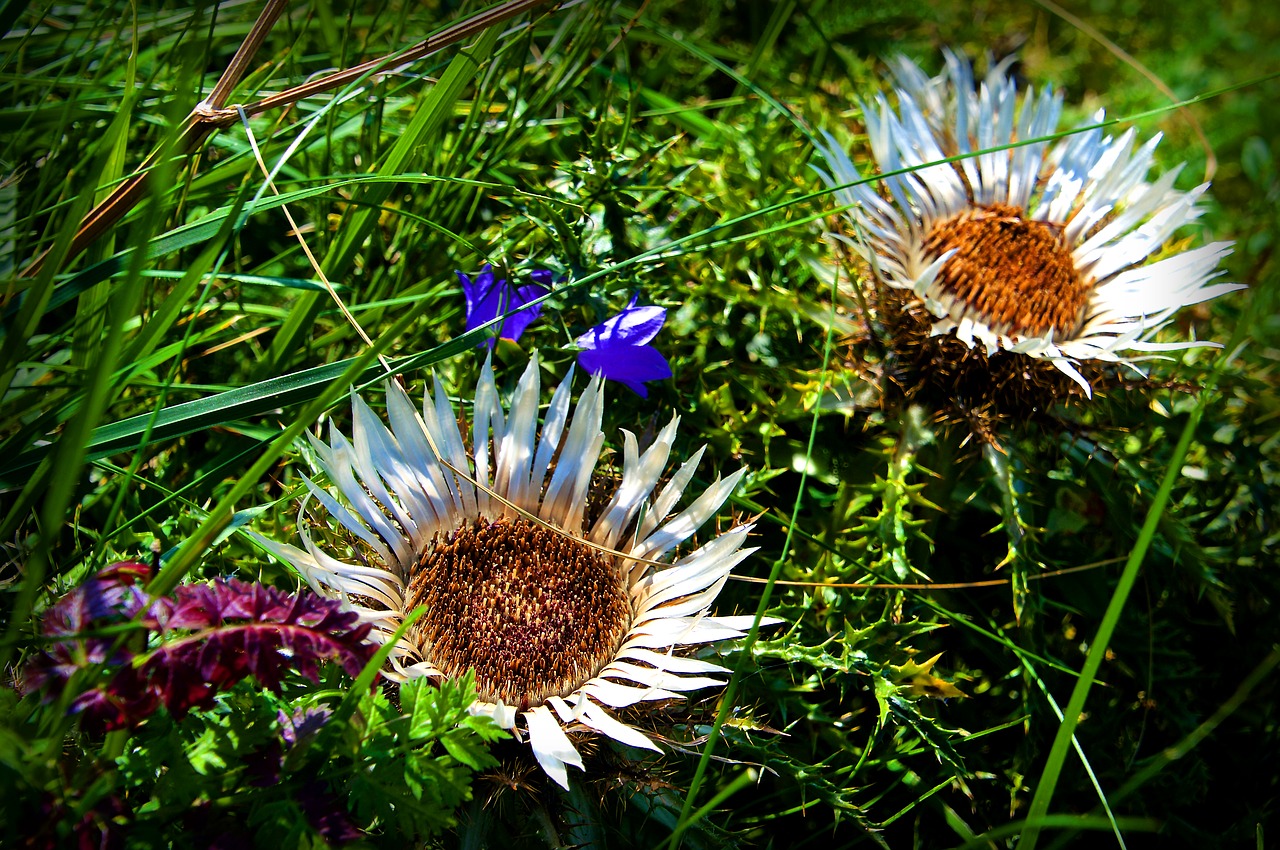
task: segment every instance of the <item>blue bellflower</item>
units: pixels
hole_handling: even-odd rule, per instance
[[[496,337],[518,340],[522,333],[540,315],[542,308],[540,304],[525,306],[549,292],[552,274],[549,270],[536,270],[530,273],[533,283],[517,286],[508,285],[505,279],[495,280],[491,265],[486,264],[474,279],[460,271],[456,272],[461,284],[466,303],[466,331],[470,331],[508,313],[497,326],[497,334],[477,345],[493,348]]]
[[[581,350],[578,355],[578,363],[591,374],[600,374],[607,379],[621,382],[644,399],[649,393],[643,382],[661,380],[672,377],[672,371],[665,357],[649,343],[665,323],[666,309],[656,306],[637,307],[638,294],[632,298],[627,308],[593,328],[578,338],[575,343]]]

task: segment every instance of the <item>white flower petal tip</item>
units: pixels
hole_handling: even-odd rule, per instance
[[[1132,129],[1117,139],[1089,126],[1055,139],[1063,100],[1049,88],[1020,95],[1004,61],[977,82],[966,60],[947,50],[945,71],[933,79],[903,56],[891,61],[899,107],[895,112],[884,98],[863,105],[867,134],[881,178],[868,181],[828,133],[818,145],[830,171],[818,170],[853,226],[851,244],[886,288],[909,293],[938,320],[929,329],[934,336],[953,335],[971,349],[979,344],[990,355],[1002,349],[1049,362],[1090,394],[1090,385],[1080,367],[1090,361],[1127,366],[1176,311],[1243,288],[1238,284],[1217,282],[1219,261],[1232,249],[1230,243],[1216,243],[1151,262],[1178,229],[1201,215],[1197,203],[1208,184],[1184,192],[1173,187],[1177,169],[1148,184],[1157,137],[1137,146]],[[1168,349],[1196,347],[1200,342],[1160,342]]]
[[[571,765],[584,770],[581,756],[565,733],[558,718],[551,713],[546,706],[542,705],[522,714],[525,719],[532,750],[538,763],[550,777],[568,791],[569,785],[566,766]]]
[[[742,637],[752,618],[708,616],[731,571],[754,550],[745,546],[749,524],[706,536],[693,551],[685,544],[717,514],[741,478],[742,470],[717,479],[702,494],[688,493],[703,450],[666,475],[680,418],[673,418],[643,453],[633,435],[623,433],[622,473],[611,494],[597,492],[610,479],[595,473],[603,443],[603,381],[592,377],[576,404],[571,403],[570,372],[542,409],[537,354],[511,390],[507,404],[489,362],[482,367],[469,425],[462,427],[439,380],[419,407],[395,384],[387,387],[385,424],[362,398],[352,397],[353,436],[331,429],[328,442],[312,438],[312,450],[326,486],[309,480],[298,523],[301,548],[254,537],[269,553],[297,569],[317,591],[339,600],[375,626],[370,639],[388,642],[407,613],[425,605],[426,612],[394,648],[385,676],[400,680],[418,676],[458,679],[474,669],[477,697],[469,709],[528,742],[539,765],[554,782],[568,788],[571,767],[585,769],[573,736],[597,734],[629,747],[656,751],[654,740],[610,713],[616,709],[680,699],[690,691],[724,685],[726,667],[689,655],[685,648]]]
[[[496,725],[504,729],[511,729],[515,727],[516,712],[515,708],[499,702],[495,704],[476,701],[467,709],[472,716],[486,716],[493,720]]]

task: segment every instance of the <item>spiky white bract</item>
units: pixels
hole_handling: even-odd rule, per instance
[[[659,488],[675,438],[680,417],[675,416],[643,453],[634,434],[623,430],[622,481],[588,530],[584,527],[589,495],[602,446],[603,385],[599,377],[592,378],[570,416],[571,371],[555,390],[539,428],[539,366],[534,355],[505,411],[487,361],[475,394],[469,453],[450,402],[438,378],[419,412],[396,383],[386,385],[388,428],[358,395],[352,394],[352,439],[332,427],[329,443],[311,438],[315,458],[331,489],[304,478],[309,493],[298,514],[302,549],[254,535],[267,550],[297,569],[317,592],[339,599],[373,623],[375,637],[387,642],[407,614],[411,576],[459,528],[533,518],[558,533],[626,556],[609,559],[626,594],[627,619],[616,649],[573,682],[525,707],[479,699],[471,708],[527,739],[540,766],[559,784],[568,788],[567,765],[584,766],[568,732],[592,731],[634,747],[658,749],[649,736],[617,719],[609,710],[675,698],[682,693],[723,683],[724,666],[678,653],[682,648],[739,638],[751,626],[752,616],[711,616],[708,610],[734,567],[755,549],[742,547],[752,526],[738,524],[663,567],[645,561],[665,561],[719,510],[743,475],[742,470],[716,480],[683,510],[676,509],[704,452],[700,449]],[[431,647],[403,637],[392,649],[389,676],[446,676]],[[334,546],[332,533],[322,542],[314,537],[307,508],[314,499],[351,545]]]
[[[914,292],[936,319],[933,335],[952,333],[970,347],[980,343],[989,355],[1003,349],[1050,361],[1090,394],[1092,389],[1075,364],[1094,360],[1129,365],[1148,353],[1215,345],[1200,341],[1152,342],[1152,338],[1180,308],[1210,300],[1243,286],[1213,282],[1232,243],[1217,242],[1143,265],[1179,228],[1200,216],[1196,202],[1209,184],[1185,192],[1172,188],[1180,168],[1146,183],[1160,135],[1138,146],[1133,128],[1115,138],[1092,126],[1053,141],[1062,108],[1062,96],[1047,88],[1038,94],[1030,87],[1020,98],[1007,61],[995,64],[977,86],[968,61],[947,50],[945,72],[932,78],[903,56],[892,63],[898,107],[896,112],[882,95],[863,107],[867,133],[880,178],[866,179],[831,135],[819,148],[831,171],[820,171],[854,226],[850,243],[887,287]],[[1023,334],[965,300],[948,293],[938,278],[955,251],[935,253],[925,243],[937,225],[983,209],[1015,209],[1021,218],[1049,226],[1059,233],[1087,299],[1073,327]]]

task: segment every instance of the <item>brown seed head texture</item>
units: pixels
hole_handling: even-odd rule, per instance
[[[630,625],[631,610],[622,572],[613,560],[570,535],[520,518],[494,520],[469,520],[449,534],[439,534],[423,554],[409,581],[407,611],[425,603],[427,610],[414,632],[423,655],[451,679],[475,668],[478,698],[483,701],[510,705],[522,710],[542,704],[550,697],[567,695],[594,676],[613,658]]]
[[[1013,335],[1042,336],[1052,330],[1058,339],[1074,334],[1082,321],[1092,286],[1076,273],[1070,252],[1054,226],[1025,218],[1017,207],[997,204],[977,207],[934,224],[923,245],[928,256],[936,258],[953,249],[955,253],[944,264],[936,280],[949,295],[976,311],[995,332]]]
[[[1084,395],[1078,385],[1049,362],[1002,350],[989,357],[981,345],[970,347],[951,334],[931,336],[933,317],[911,293],[881,287],[872,294],[889,349],[885,364],[882,404],[892,406],[902,402],[922,404],[937,412],[942,426],[962,425],[985,443],[992,441],[1000,421],[1045,421],[1056,403]],[[1081,365],[1098,389],[1099,373],[1088,364]]]

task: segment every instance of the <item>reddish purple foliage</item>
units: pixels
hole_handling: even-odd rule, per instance
[[[72,634],[87,630],[104,622],[127,620],[136,614],[145,604],[147,596],[138,581],[148,579],[149,571],[147,565],[137,562],[120,562],[107,567],[79,588],[68,593],[45,614],[43,620],[43,633],[50,636]]]
[[[146,688],[142,673],[130,664],[135,654],[117,635],[84,637],[76,636],[129,622],[146,606],[148,597],[141,585],[150,574],[147,565],[135,562],[123,562],[111,565],[60,599],[43,617],[42,632],[48,638],[71,638],[50,643],[44,652],[33,658],[27,669],[26,685],[46,689],[49,699],[61,695],[72,676],[78,671],[100,667],[112,673],[110,682],[100,679],[75,697],[68,708],[71,713],[82,715],[87,726],[99,729],[113,729],[131,725],[130,717],[142,718],[153,712],[158,704],[158,696]]]
[[[125,846],[125,829],[116,821],[127,812],[122,802],[115,794],[100,799],[77,819],[72,808],[66,801],[57,799],[47,792],[37,810],[38,816],[25,825],[32,830],[25,835],[22,846],[31,850],[54,850],[61,847],[73,847],[79,850],[116,850]],[[69,829],[69,834],[60,836],[58,828]]]
[[[195,633],[159,646],[142,667],[159,691],[171,713],[180,718],[193,708],[209,706],[214,695],[250,674],[263,686],[277,691],[283,676],[292,671],[318,682],[320,662],[336,659],[352,677],[357,676],[376,648],[364,642],[371,625],[359,623],[356,613],[342,610],[338,603],[307,592],[295,596],[265,585],[221,578],[210,585],[186,585],[178,587],[171,603],[166,599],[163,613],[153,608],[167,637],[181,629]]]
[[[81,714],[85,726],[107,730],[134,726],[152,713],[161,702],[179,719],[194,708],[209,707],[216,695],[250,674],[263,686],[277,691],[285,674],[292,671],[318,682],[320,663],[334,659],[352,676],[357,675],[377,649],[365,640],[371,625],[358,623],[358,615],[312,593],[289,594],[272,587],[230,579],[178,587],[173,595],[150,602],[139,580],[148,577],[146,565],[127,563],[112,565],[64,597],[44,617],[43,634],[57,640],[29,666],[30,684],[45,688],[50,699],[60,695],[76,670],[100,668],[102,674],[72,701],[70,711]],[[132,621],[164,638],[158,647],[140,655],[137,637],[84,636],[88,633]]]
[[[311,782],[302,787],[297,796],[297,801],[305,816],[313,828],[331,844],[343,844],[366,837],[350,818],[342,801],[321,782]]]

